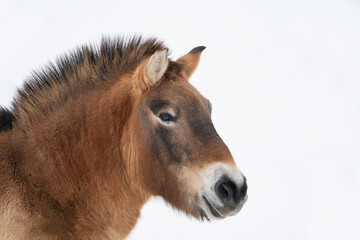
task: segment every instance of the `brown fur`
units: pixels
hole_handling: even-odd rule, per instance
[[[199,218],[193,206],[184,200],[189,191],[181,189],[181,179],[174,174],[179,170],[178,163],[159,165],[167,151],[155,154],[149,147],[154,140],[145,137],[152,133],[142,119],[143,116],[151,116],[147,106],[162,90],[161,99],[180,102],[183,96],[176,97],[174,90],[183,92],[200,113],[210,119],[209,102],[186,81],[198,64],[199,52],[191,53],[178,62],[170,61],[168,68],[162,80],[153,86],[146,86],[142,76],[144,66],[154,52],[165,48],[163,44],[154,39],[144,41],[139,38],[134,38],[128,41],[120,40],[104,40],[99,47],[88,46],[78,49],[74,54],[59,59],[57,65],[51,65],[42,72],[34,75],[19,92],[13,106],[10,119],[12,130],[8,123],[0,129],[0,239],[125,239],[136,223],[142,206],[152,195],[160,195],[171,204],[189,214]],[[198,167],[213,161],[233,162],[230,152],[217,135],[212,130],[212,124],[206,121],[209,131],[208,149],[200,142],[195,141],[187,159],[199,159],[192,162],[183,158],[184,154],[173,155],[181,157],[181,166]],[[191,127],[189,131],[173,141],[190,140]]]

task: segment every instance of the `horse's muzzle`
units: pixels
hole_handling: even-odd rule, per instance
[[[220,219],[237,214],[241,209],[247,199],[247,181],[246,179],[236,166],[230,166],[226,164],[217,163],[207,169],[205,174],[203,175],[206,187],[202,192],[202,208],[207,219]]]

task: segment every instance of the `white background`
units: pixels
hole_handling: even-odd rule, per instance
[[[9,106],[15,92],[32,70],[36,70],[49,61],[80,44],[97,41],[104,35],[130,35],[135,33],[158,37],[166,42],[171,51],[174,60],[200,44],[207,46],[198,69],[191,81],[213,104],[213,121],[219,133],[230,148],[239,167],[248,178],[249,199],[239,215],[218,222],[200,223],[172,209],[159,199],[152,200],[142,209],[142,216],[129,239],[198,239],[295,240],[299,239],[329,240],[342,239],[351,240],[360,239],[360,59],[360,2],[356,0],[293,1],[289,0],[277,1],[129,1],[2,1],[0,7],[0,105]]]

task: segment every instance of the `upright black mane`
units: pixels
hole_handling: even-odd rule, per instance
[[[5,109],[1,109],[1,121],[0,130],[7,129],[11,129],[13,121],[16,121],[18,126],[24,129],[32,124],[40,116],[48,115],[60,108],[69,100],[74,100],[90,91],[95,89],[100,85],[113,80],[117,76],[135,69],[140,63],[144,59],[152,55],[155,51],[165,49],[163,43],[154,38],[146,39],[139,37],[134,37],[129,39],[119,38],[103,38],[99,45],[86,45],[78,48],[71,53],[57,59],[56,63],[50,63],[39,71],[33,72],[31,77],[25,83],[22,89],[18,90],[17,95],[13,103],[11,112]]]
[[[0,107],[0,131],[12,130],[12,124],[15,119],[14,115],[8,109]]]

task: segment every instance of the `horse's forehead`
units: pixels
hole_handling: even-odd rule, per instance
[[[163,98],[169,98],[175,101],[178,100],[187,100],[187,102],[203,102],[208,100],[193,86],[187,81],[185,80],[176,80],[174,81],[169,81],[165,82],[159,86],[157,93],[157,97]]]

